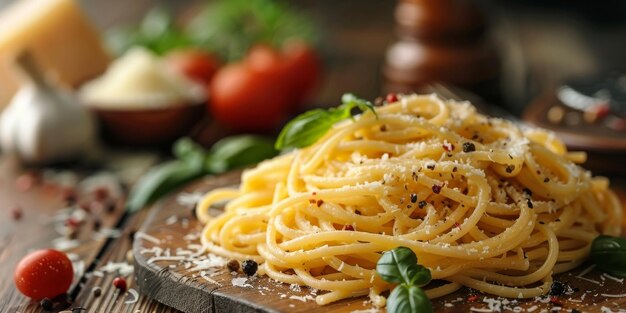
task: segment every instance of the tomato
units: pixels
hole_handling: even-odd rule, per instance
[[[18,290],[26,296],[38,300],[45,298],[53,298],[67,292],[73,280],[73,269],[72,264],[68,257],[63,253],[56,250],[48,249],[35,251],[25,256],[17,265],[14,275],[14,281]]]
[[[217,58],[212,54],[196,49],[184,49],[180,50],[176,50],[169,53],[165,56],[165,61],[168,66],[174,70],[179,72],[191,79],[205,85],[209,83],[219,68],[220,64]]]
[[[284,51],[280,51],[265,45],[258,45],[252,48],[242,62],[229,65],[218,72],[211,83],[209,89],[209,106],[214,118],[219,121],[237,130],[244,131],[265,131],[274,129],[304,98],[311,90],[319,76],[319,64],[312,49],[304,43],[295,41],[285,45]]]
[[[209,106],[214,118],[219,121],[237,130],[246,131],[264,131],[273,129],[284,118],[289,101],[289,96],[283,84],[283,78],[280,73],[266,70],[253,70],[247,63],[235,63],[226,66],[217,73],[209,87]]]
[[[289,40],[283,46],[283,52],[285,60],[285,67],[290,76],[290,80],[292,85],[295,103],[301,103],[312,91],[318,82],[320,74],[320,63],[315,52],[306,42],[298,40]]]

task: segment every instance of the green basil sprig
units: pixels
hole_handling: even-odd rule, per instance
[[[358,108],[362,112],[369,110],[376,114],[373,104],[369,101],[359,98],[352,94],[344,94],[342,97],[342,104],[336,108],[322,109],[316,109],[303,113],[287,123],[278,136],[275,146],[276,150],[281,150],[305,147],[312,144],[320,138],[336,123],[340,121],[353,116],[352,112],[354,108]]]
[[[216,143],[208,152],[188,138],[179,139],[173,146],[173,153],[176,159],[157,165],[149,170],[138,182],[130,193],[127,205],[127,210],[134,212],[144,207],[167,194],[204,175],[211,174],[219,174],[229,170],[242,167],[259,162],[265,159],[275,156],[278,152],[274,149],[272,140],[264,137],[247,135],[243,135],[224,138]]]
[[[596,237],[592,243],[591,248],[590,256],[592,260],[600,270],[619,277],[626,277],[626,240],[625,238],[602,235]]]
[[[392,313],[409,313],[414,312],[427,313],[434,312],[432,305],[425,293],[420,287],[429,283],[431,279],[431,274],[428,269],[418,264],[416,255],[412,250],[406,247],[398,247],[383,254],[379,260],[376,267],[376,271],[381,278],[386,281],[392,283],[398,283],[391,293],[387,300],[387,312]]]

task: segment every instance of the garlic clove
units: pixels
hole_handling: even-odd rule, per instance
[[[57,89],[45,80],[37,68],[31,56],[27,53],[18,57],[18,63],[30,79],[20,89],[0,117],[0,144],[4,152],[16,155],[25,162],[43,164],[69,160],[83,154],[86,148],[92,145],[95,139],[96,132],[94,119],[86,109],[80,105],[73,95],[64,90]]]

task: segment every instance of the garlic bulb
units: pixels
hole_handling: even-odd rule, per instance
[[[79,156],[92,146],[95,138],[95,129],[94,120],[86,110],[69,92],[55,88],[49,84],[39,72],[32,57],[27,52],[18,57],[17,63],[30,79],[24,83],[0,117],[0,145],[4,153],[13,154],[26,163],[44,164],[68,160]]]

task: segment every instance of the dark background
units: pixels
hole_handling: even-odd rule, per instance
[[[476,1],[486,12],[491,24],[490,33],[496,43],[503,63],[501,84],[503,92],[502,105],[517,113],[521,112],[524,106],[544,90],[569,79],[605,74],[612,71],[626,71],[626,1],[570,1],[566,0],[532,1],[510,1],[481,0]],[[317,105],[335,105],[342,93],[349,91],[370,99],[380,94],[382,85],[381,68],[386,48],[395,40],[393,12],[396,1],[378,0],[302,0],[289,2],[311,16],[319,25],[323,38],[321,48],[326,68],[323,83],[314,100]],[[111,0],[80,0],[81,4],[98,26],[103,29],[116,25],[134,24],[155,4],[163,4],[182,16],[199,1]],[[0,0],[1,8],[12,0]]]

